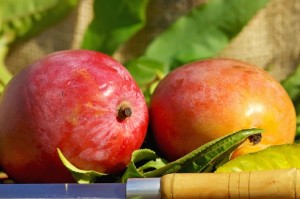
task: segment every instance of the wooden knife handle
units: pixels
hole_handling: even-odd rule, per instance
[[[188,199],[195,198],[199,199],[204,198],[211,198],[215,199],[222,198],[245,198],[274,199],[278,198],[283,199],[296,198],[300,198],[300,169],[288,169],[286,170],[258,171],[250,172],[217,173],[189,173],[185,174],[179,173],[169,174],[162,177],[161,182],[161,197],[164,199]]]

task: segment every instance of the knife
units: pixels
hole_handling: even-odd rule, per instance
[[[152,199],[163,198],[182,199],[197,198],[197,199],[206,198],[270,198],[274,199],[279,198],[300,198],[300,169],[290,169],[263,171],[222,173],[178,173],[168,174],[160,178],[136,178],[128,179],[127,183],[106,183],[84,184],[0,184],[0,198],[105,198],[109,199],[134,198]]]

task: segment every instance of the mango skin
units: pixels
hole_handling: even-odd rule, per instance
[[[129,73],[121,64],[104,54],[92,51],[82,50],[69,50],[50,54],[25,69],[15,76],[7,87],[0,101],[0,164],[3,170],[15,181],[25,183],[75,182],[70,173],[63,165],[58,156],[57,149],[58,147],[67,159],[79,169],[88,170],[93,170],[104,173],[117,173],[125,169],[130,160],[132,152],[140,147],[145,137],[148,123],[148,109],[143,94]],[[129,106],[133,115],[121,121],[117,116],[120,106]]]
[[[296,125],[296,114],[292,101],[283,87],[272,76],[262,69],[256,66],[238,60],[218,58],[194,62],[180,67],[169,73],[157,86],[152,96],[150,104],[150,124],[154,137],[159,149],[167,159],[172,160],[179,158],[206,143],[220,137],[243,129],[252,128],[263,128],[265,131],[262,135],[262,141],[256,145],[248,140],[232,153],[232,158],[248,153],[264,149],[269,146],[290,143],[294,141]]]

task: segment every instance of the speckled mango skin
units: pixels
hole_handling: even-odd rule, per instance
[[[63,165],[58,157],[57,148],[61,150],[64,156],[73,164],[80,169],[87,170],[93,170],[104,173],[117,173],[125,169],[130,160],[132,152],[140,147],[145,137],[148,123],[148,109],[143,94],[129,73],[122,65],[105,54],[84,50],[68,50],[51,54],[28,67],[15,76],[8,86],[0,102],[0,164],[4,171],[14,180],[18,182],[34,183],[47,182],[74,182],[70,173]],[[121,121],[117,116],[119,106],[129,106],[133,115]]]
[[[159,83],[154,92],[150,104],[150,122],[153,133],[159,149],[165,156],[168,160],[174,160],[186,154],[200,146],[219,137],[244,129],[253,128],[261,128],[265,130],[262,136],[261,142],[255,145],[249,141],[244,142],[238,149],[233,152],[232,158],[244,154],[264,149],[269,146],[294,142],[296,123],[296,116],[293,104],[287,93],[281,85],[269,74],[261,68],[237,60],[229,59],[211,59],[187,64],[176,69],[170,73]]]

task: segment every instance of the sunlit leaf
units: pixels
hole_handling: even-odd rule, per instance
[[[156,60],[169,65],[171,69],[188,62],[201,59],[214,57],[229,44],[230,41],[243,29],[256,13],[268,3],[268,0],[257,0],[253,1],[241,0],[209,0],[208,2],[199,6],[194,9],[187,15],[180,18],[169,28],[155,39],[146,50],[144,57]]]
[[[148,169],[157,169],[165,165],[166,161],[162,159],[153,151],[149,149],[140,149],[133,152],[130,164],[129,165],[124,173],[121,178],[121,182],[126,182],[128,178],[142,178],[146,177],[143,172]]]
[[[163,64],[154,60],[144,58],[141,58],[134,60],[126,64],[126,66],[128,70],[138,84],[144,94],[145,97],[148,103],[150,100],[150,96],[151,96],[154,89],[158,82],[166,75],[168,70],[165,64]]]
[[[83,170],[79,169],[69,162],[59,149],[57,149],[59,157],[66,168],[70,171],[74,178],[78,183],[92,183],[96,181],[97,179],[107,175],[108,174],[102,173],[101,173],[91,170]]]
[[[284,145],[272,146],[266,149],[261,151],[240,156],[228,162],[222,166],[217,169],[216,172],[230,172],[251,171],[266,170],[283,169],[296,168],[300,168],[300,144],[288,144]]]
[[[86,49],[95,50],[103,52],[107,54],[112,54],[119,46],[125,42],[139,30],[144,26],[146,19],[145,13],[148,4],[148,0],[96,0],[93,5],[94,11],[94,17],[84,36],[82,47]]]

